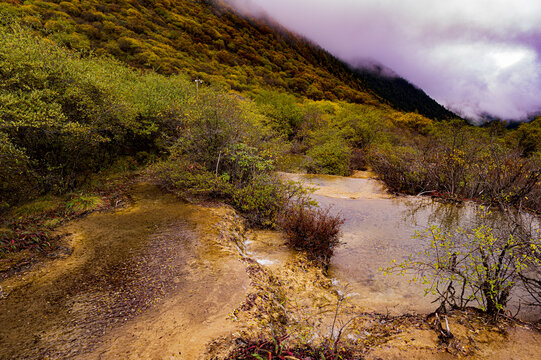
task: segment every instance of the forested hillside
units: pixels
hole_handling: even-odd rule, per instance
[[[374,105],[389,104],[397,110],[414,111],[433,118],[448,118],[454,116],[425,94],[402,79],[392,80],[371,73],[351,71],[349,67],[322,49],[269,21],[242,18],[224,6],[210,1],[167,0],[147,1],[51,1],[34,0],[26,1],[13,0],[0,6],[0,10],[4,17],[12,15],[37,31],[70,48],[84,51],[91,50],[98,54],[109,54],[133,66],[151,69],[163,74],[185,73],[193,79],[199,78],[210,84],[220,85],[244,93],[258,93],[265,87],[296,94],[312,99],[341,100]]]
[[[202,196],[226,201],[241,211],[251,223],[272,228],[283,205],[280,201],[300,189],[288,188],[271,175],[279,170],[350,176],[353,170],[373,169],[393,192],[430,194],[459,201],[472,198],[488,204],[504,204],[541,211],[541,188],[539,119],[512,130],[495,123],[480,129],[460,120],[439,121],[449,113],[405,80],[354,71],[324,51],[286,32],[247,20],[207,2],[105,2],[89,1],[79,2],[27,1],[0,3],[0,212],[7,214],[0,227],[0,251],[30,247],[28,224],[39,224],[37,244],[50,243],[43,229],[53,229],[46,217],[76,213],[106,202],[93,184],[101,172],[111,169],[120,173],[152,165],[154,176],[163,186],[184,196]],[[21,217],[19,207],[34,201],[40,217]],[[40,196],[61,197],[54,201],[40,201]],[[196,89],[193,79],[204,79],[203,85]]]
[[[436,119],[447,119],[456,117],[456,115],[445,109],[433,99],[429,98],[423,90],[414,86],[406,80],[400,77],[387,76],[378,70],[361,69],[354,69],[355,76],[367,87],[395,109],[406,112],[416,112],[428,117]]]

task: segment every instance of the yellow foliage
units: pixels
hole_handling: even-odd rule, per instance
[[[405,127],[407,128],[423,134],[427,132],[429,127],[433,124],[433,120],[432,120],[417,113],[405,113],[397,117],[393,118],[394,121],[397,126]]]

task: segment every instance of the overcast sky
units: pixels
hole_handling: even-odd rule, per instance
[[[418,86],[443,105],[468,117],[476,117],[480,114],[487,113],[506,119],[520,119],[541,109],[541,0],[319,0],[228,0],[238,7],[255,15],[265,12],[286,27],[310,39],[340,58],[352,64],[369,61],[376,61],[392,69],[398,74]]]

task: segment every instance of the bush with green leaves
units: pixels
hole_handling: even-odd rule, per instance
[[[243,214],[251,226],[266,227],[274,227],[279,212],[287,201],[294,196],[303,197],[305,193],[300,186],[283,182],[273,173],[275,160],[279,154],[277,141],[267,141],[269,130],[260,119],[256,109],[250,108],[251,104],[212,88],[203,88],[188,106],[180,118],[179,127],[182,134],[170,149],[170,158],[152,167],[151,174],[164,187],[185,196],[201,196],[218,199],[232,205]]]
[[[134,155],[139,152],[157,153],[166,149],[178,134],[177,129],[179,114],[183,112],[187,100],[194,95],[196,89],[184,78],[179,76],[169,77],[135,71],[112,59],[78,54],[60,47],[48,40],[37,37],[29,30],[15,24],[0,26],[0,132],[5,139],[2,151],[6,151],[10,170],[16,162],[19,167],[26,167],[25,171],[18,169],[17,174],[32,174],[35,193],[64,192],[85,182],[91,174],[111,164],[116,158],[126,155]],[[11,204],[25,198],[25,186],[12,188],[14,192],[10,198],[5,197],[3,191],[0,201]],[[9,179],[2,177],[0,188],[13,186],[6,183]],[[16,176],[9,181],[19,182]]]
[[[250,181],[255,178],[258,174],[265,173],[275,168],[272,159],[264,157],[264,155],[256,148],[243,143],[237,143],[226,149],[223,159],[221,167],[224,175],[230,178],[236,183],[242,184]]]
[[[522,151],[524,155],[529,156],[536,153],[538,154],[541,153],[541,117],[536,117],[536,119],[529,123],[525,123],[521,124],[517,130],[513,135],[517,142],[519,147]]]
[[[541,160],[535,156],[523,157],[517,148],[487,130],[466,125],[460,122],[433,125],[430,137],[412,137],[413,141],[406,145],[381,144],[371,146],[369,160],[373,168],[391,190],[410,194],[429,193],[456,199],[476,199],[491,205],[525,207],[535,211],[541,211]]]
[[[426,249],[418,254],[409,256],[405,261],[398,263],[393,260],[390,267],[384,269],[384,273],[404,273],[409,270],[417,273],[413,280],[426,286],[425,292],[433,294],[444,307],[458,308],[462,309],[469,305],[476,305],[481,309],[492,315],[503,314],[512,295],[512,290],[520,284],[521,276],[529,272],[541,270],[541,237],[538,231],[531,231],[517,223],[503,225],[500,221],[496,228],[483,224],[467,229],[458,228],[453,231],[444,231],[439,226],[431,224],[425,231],[417,232],[414,237],[429,244]],[[481,219],[491,214],[482,208]]]
[[[241,212],[251,226],[275,228],[278,214],[288,201],[294,197],[305,199],[306,192],[300,185],[283,181],[273,174],[275,153],[266,148],[259,148],[254,145],[261,142],[253,139],[259,132],[253,131],[258,128],[247,120],[230,122],[231,118],[223,116],[234,114],[237,110],[223,112],[219,110],[206,114],[212,118],[201,117],[184,124],[185,135],[171,149],[171,154],[169,158],[152,166],[150,170],[151,176],[165,188],[182,196],[199,196],[221,200],[231,205]],[[211,146],[205,134],[214,134],[216,139]]]
[[[226,202],[242,213],[250,226],[269,228],[276,227],[279,214],[292,198],[300,199],[308,204],[307,191],[298,184],[293,182],[285,182],[269,171],[261,170],[242,182],[236,181],[226,173],[217,174],[207,170],[201,165],[189,160],[185,157],[172,157],[150,167],[149,172],[154,181],[166,189],[182,197],[201,197],[211,199],[215,199]]]
[[[297,102],[298,101],[296,97],[290,94],[282,93],[275,91],[262,91],[255,99],[255,100],[266,116],[268,125],[278,133],[290,138],[295,134],[303,119],[302,109]]]
[[[336,139],[329,140],[319,145],[312,147],[307,153],[309,161],[306,167],[309,173],[313,173],[346,176],[350,174],[350,168],[351,150],[347,143],[339,138],[334,138]]]
[[[148,169],[149,173],[154,181],[163,188],[183,198],[199,197],[212,198],[224,198],[230,193],[229,184],[224,178],[206,170],[201,164],[188,160],[186,157],[172,156],[168,159],[154,164]]]
[[[419,152],[416,148],[409,146],[393,146],[390,144],[386,144],[371,148],[369,161],[374,170],[392,191],[401,192],[412,194],[417,194],[430,188],[430,184],[428,184],[427,165],[424,161],[423,154]]]
[[[219,173],[223,172],[223,158],[236,146],[241,143],[252,143],[253,131],[254,126],[239,100],[216,89],[208,88],[200,91],[197,97],[191,101],[180,118],[179,128],[182,134],[172,149],[172,153],[185,156],[203,166],[209,171]]]
[[[31,162],[25,152],[14,145],[6,134],[0,132],[0,213],[4,209],[8,208],[10,203],[29,198],[35,194],[34,186],[36,180],[31,168]]]
[[[295,198],[295,202],[303,203],[303,206],[313,205],[315,203],[308,198],[309,189],[303,188],[300,184],[293,182],[286,182],[272,174],[264,173],[254,177],[247,183],[243,186],[236,186],[232,188],[231,197],[230,201],[233,206],[243,213],[249,225],[253,226],[269,228],[275,228],[278,224],[278,220],[280,215],[290,204]]]

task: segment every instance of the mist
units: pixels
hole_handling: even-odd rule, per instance
[[[512,2],[501,0],[455,0],[451,2],[437,2],[429,0],[286,0],[226,0],[242,13],[254,16],[270,16],[287,28],[309,39],[351,65],[379,63],[422,89],[441,104],[465,117],[478,120],[486,114],[505,120],[521,120],[541,111],[541,2],[537,0],[517,0]]]

